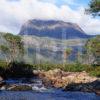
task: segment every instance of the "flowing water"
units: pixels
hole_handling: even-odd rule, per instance
[[[75,92],[65,92],[60,89],[50,88],[45,88],[40,79],[34,79],[30,81],[26,80],[27,79],[13,80],[10,79],[5,81],[10,84],[12,84],[27,85],[32,86],[32,90],[30,91],[8,91],[2,88],[2,90],[0,92],[0,100],[100,100],[100,96],[95,95],[97,94],[91,93]]]

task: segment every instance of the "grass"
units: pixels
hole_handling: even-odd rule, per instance
[[[27,73],[30,73],[28,72],[32,73],[33,70],[42,70],[46,71],[56,69],[60,69],[67,72],[80,72],[85,71],[89,73],[89,74],[93,76],[100,77],[100,66],[92,66],[84,64],[77,63],[71,64],[63,64],[65,65],[61,64],[55,64],[49,63],[35,64],[32,65],[23,63],[20,62],[20,63],[17,62],[10,65],[11,66],[6,66],[6,62],[2,61],[1,63],[0,61],[0,68],[7,70],[9,74],[11,72],[12,74],[12,71],[14,75],[12,76],[16,76],[17,74],[20,75],[24,75],[22,76],[26,75],[27,77]]]
[[[87,71],[85,72],[89,73],[89,75],[93,76],[100,77],[100,66],[94,66],[83,64],[78,63],[70,64],[64,64],[64,66],[61,64],[55,64],[46,63],[42,64],[37,64],[33,65],[33,69],[38,70],[38,69],[41,70],[45,70],[46,71],[56,69],[60,69],[66,72],[78,72]]]
[[[93,67],[87,69],[87,72],[92,76],[100,77],[100,66],[94,66],[96,67],[91,66]]]

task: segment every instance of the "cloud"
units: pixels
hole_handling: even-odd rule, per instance
[[[84,12],[84,8],[82,7],[77,8],[79,9],[73,10],[71,9],[69,5],[62,5],[59,7],[54,3],[58,0],[47,0],[48,2],[43,2],[43,0],[0,0],[0,31],[12,32],[13,33],[18,33],[22,24],[26,22],[27,20],[32,19],[42,19],[49,20],[47,19],[62,20],[68,22],[70,22],[77,23],[86,33],[91,34],[100,34],[100,30],[99,25],[100,27],[99,19],[95,19],[93,18],[89,15],[85,15]],[[71,0],[73,4],[73,2],[75,0]],[[66,0],[61,0],[64,1],[68,1]],[[50,1],[51,1],[53,2],[50,3]]]
[[[39,0],[37,1],[47,2],[60,5],[67,5],[65,4],[70,5],[79,5],[77,2],[76,4],[77,0]]]

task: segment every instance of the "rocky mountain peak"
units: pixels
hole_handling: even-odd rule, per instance
[[[33,35],[41,37],[47,37],[59,39],[63,39],[63,36],[64,37],[65,37],[64,39],[69,39],[80,38],[89,38],[90,36],[85,33],[76,23],[64,22],[65,21],[51,20],[42,20],[32,19],[34,20],[30,20],[28,21],[24,24],[22,26],[19,34],[22,35]]]

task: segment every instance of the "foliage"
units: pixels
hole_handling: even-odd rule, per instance
[[[67,48],[64,52],[64,63],[66,63],[66,58],[67,60],[70,54],[71,54],[72,50],[71,48]]]
[[[21,56],[22,57],[24,53],[24,49],[22,40],[20,36],[13,35],[13,34],[8,33],[4,35],[4,37],[7,42],[7,46],[1,45],[0,47],[2,48],[0,48],[2,52],[6,55],[8,52],[9,56],[8,58],[10,61],[9,62],[17,61],[15,60],[20,57],[22,60]],[[7,58],[7,57],[6,56],[6,58]]]
[[[86,9],[86,12],[90,13],[94,16],[100,16],[100,0],[91,0],[90,4],[89,5],[89,9]]]
[[[0,49],[2,52],[3,53],[7,54],[8,52],[9,54],[9,48],[6,46],[2,45],[1,44]]]
[[[95,64],[100,65],[100,36],[96,36],[96,37],[88,40],[86,44],[86,48],[87,54],[88,56],[92,55],[93,57],[92,65],[93,64]],[[91,59],[92,59],[92,58],[91,57]]]
[[[1,75],[5,75],[6,77],[10,76],[15,77],[20,77],[24,76],[25,77],[33,75],[33,70],[44,70],[46,71],[55,69],[59,69],[69,72],[78,72],[85,71],[89,73],[89,74],[95,76],[99,76],[100,78],[100,66],[96,66],[95,67],[77,62],[72,64],[67,64],[65,63],[63,67],[63,64],[44,63],[29,65],[31,64],[26,64],[22,62],[16,62],[17,57],[22,56],[24,52],[23,44],[20,36],[13,35],[9,33],[8,33],[4,35],[4,37],[6,40],[8,44],[7,46],[5,45],[1,45],[0,48],[1,52],[2,50],[2,54],[9,54],[10,56],[11,57],[6,56],[7,60],[5,58],[5,61],[0,61],[0,73],[4,73]],[[86,50],[87,55],[86,57],[90,55],[92,55],[95,59],[93,60],[93,64],[97,64],[99,65],[100,63],[100,36],[97,36],[97,37],[90,39],[87,41],[86,46],[85,45],[87,52]],[[71,54],[72,50],[70,49],[66,49],[65,54],[66,58]],[[9,59],[10,59],[10,60],[9,64],[5,64],[7,63]]]
[[[10,52],[8,47],[4,45],[0,45],[0,51],[1,53],[4,57],[6,61],[7,66],[9,62],[9,60],[8,56],[9,52]]]
[[[6,62],[7,61],[0,60],[0,68],[6,69],[8,66]]]
[[[94,66],[96,67],[91,66],[90,68],[87,68],[87,72],[92,76],[100,77],[100,66]]]
[[[94,67],[90,65],[84,64],[83,64],[76,62],[77,63],[69,64],[65,64],[65,66],[62,65],[64,64],[56,64],[46,63],[42,64],[44,63],[40,64],[36,64],[32,65],[34,70],[39,70],[37,69],[46,71],[56,69],[60,69],[67,72],[80,72],[85,71],[89,73],[90,75],[100,77],[100,66],[96,66]]]
[[[66,51],[65,51],[67,56],[69,56],[71,54],[72,50],[71,48],[67,48]]]
[[[4,63],[0,63],[0,69],[4,70],[3,71],[5,70],[4,75],[7,77],[31,77],[33,74],[33,70],[42,70],[46,71],[56,69],[60,69],[67,72],[80,72],[85,71],[89,73],[90,75],[100,77],[100,66],[94,66],[94,67],[90,65],[78,63],[78,62],[71,64],[65,64],[65,66],[64,66],[61,64],[54,64],[48,63],[34,64],[33,65],[22,63],[24,62],[17,63],[19,62],[12,62],[14,63],[10,63],[7,68],[7,65],[6,68]],[[1,70],[0,71],[0,73],[2,73]]]
[[[15,77],[14,78],[29,77],[33,77],[33,65],[27,64],[26,64],[22,62],[18,63],[20,62],[13,62],[9,63],[9,65],[5,67],[6,63],[7,62],[3,62],[1,63],[0,61],[0,76],[2,72],[4,74],[2,76],[6,78],[13,77],[11,78]]]

